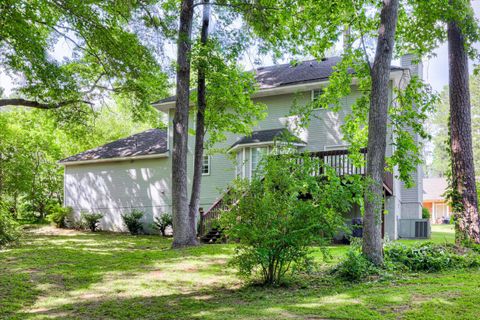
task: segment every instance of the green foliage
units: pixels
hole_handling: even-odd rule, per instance
[[[385,246],[385,260],[393,265],[393,267],[402,270],[417,272],[435,272],[448,269],[454,269],[470,267],[476,267],[480,266],[480,258],[479,254],[458,252],[456,247],[450,244],[437,244],[427,242],[409,246],[398,243],[392,243]]]
[[[81,219],[84,220],[89,229],[93,232],[95,232],[97,229],[99,222],[103,217],[103,214],[101,213],[94,213],[82,212],[81,215]]]
[[[415,53],[421,56],[430,55],[434,55],[434,51],[442,42],[446,41],[447,36],[446,31],[446,23],[451,20],[457,21],[465,38],[466,48],[470,57],[475,60],[477,56],[477,51],[473,44],[477,42],[480,38],[479,26],[475,18],[475,15],[469,0],[431,0],[427,1],[419,0],[406,0],[400,2],[401,7],[397,30],[397,43],[402,53]]]
[[[155,217],[154,221],[154,225],[156,229],[157,229],[161,232],[162,236],[166,236],[166,229],[173,226],[173,221],[172,216],[170,213],[166,212],[164,213],[163,213],[159,216]]]
[[[399,89],[395,87],[394,91],[396,99],[389,110],[390,125],[392,133],[395,138],[393,142],[393,154],[387,161],[391,169],[396,165],[399,173],[398,178],[404,182],[408,188],[414,185],[411,173],[416,170],[417,166],[423,163],[423,141],[429,140],[430,136],[424,125],[424,123],[428,118],[438,100],[437,94],[433,93],[431,87],[419,79],[415,75],[408,83],[405,88]],[[420,137],[420,141],[416,141],[416,136]]]
[[[144,212],[140,210],[134,208],[131,212],[122,214],[121,216],[124,223],[130,233],[130,234],[135,235],[140,234],[143,230],[143,225],[141,221],[142,217],[144,216]]]
[[[430,212],[427,208],[423,207],[422,208],[422,219],[430,219],[431,215],[430,216]]]
[[[346,256],[340,263],[335,266],[333,270],[333,274],[345,280],[353,282],[358,282],[367,280],[373,276],[377,276],[381,274],[382,270],[376,266],[369,260],[366,257],[361,250],[361,242],[352,242],[349,249],[346,254]]]
[[[259,275],[265,285],[280,285],[285,274],[308,268],[311,262],[309,258],[310,246],[314,244],[324,246],[343,225],[342,213],[349,211],[354,203],[362,200],[362,187],[360,180],[353,176],[349,176],[349,181],[341,180],[330,168],[324,167],[328,174],[324,177],[312,176],[323,164],[307,155],[267,156],[261,163],[261,173],[253,177],[251,181],[237,180],[227,197],[227,203],[232,203],[227,210],[222,213],[222,223],[229,238],[238,240],[239,244],[232,262],[238,269],[240,275],[249,278]]]
[[[462,248],[461,250],[450,243],[417,242],[410,245],[406,245],[399,242],[389,242],[384,245],[385,264],[383,268],[379,268],[372,264],[361,252],[361,247],[358,243],[353,242],[348,251],[345,258],[333,268],[333,274],[343,279],[354,282],[365,281],[374,277],[385,277],[390,274],[398,274],[408,272],[435,272],[465,268],[476,268],[480,266],[480,256],[477,248],[473,247],[469,249]]]
[[[84,219],[67,219],[67,224],[69,228],[80,231],[87,230],[89,229],[89,227]]]
[[[72,214],[73,210],[71,207],[64,207],[60,205],[55,203],[55,204],[49,206],[48,210],[49,214],[48,213],[47,219],[49,222],[54,223],[56,227],[61,228],[65,228],[67,225],[67,221],[68,217]]]
[[[0,195],[3,203],[15,218],[32,222],[43,219],[47,215],[49,206],[62,203],[63,193],[63,168],[56,161],[74,154],[152,127],[156,123],[135,122],[123,100],[117,100],[117,105],[99,110],[85,123],[60,123],[54,111],[17,109],[0,112],[0,130],[2,134],[0,141]]]
[[[18,240],[20,236],[18,225],[11,216],[12,215],[3,208],[0,208],[0,248],[5,246]]]
[[[205,112],[205,123],[208,136],[206,143],[207,148],[214,146],[216,143],[224,141],[228,132],[245,135],[249,134],[258,121],[264,119],[266,115],[266,105],[259,103],[255,103],[251,98],[253,94],[257,91],[257,85],[251,72],[244,72],[237,65],[238,51],[230,52],[222,47],[222,43],[217,38],[213,38],[208,41],[207,45],[202,46],[199,42],[193,47],[192,56],[192,70],[197,71],[200,66],[205,70],[207,93],[206,91],[207,108]],[[194,93],[192,100],[196,106],[197,97]],[[195,106],[192,111],[196,110]]]
[[[71,1],[59,3],[44,1],[18,1],[6,0],[2,9],[2,27],[0,31],[0,59],[2,68],[21,77],[20,86],[14,89],[22,96],[47,105],[67,107],[71,115],[77,118],[81,118],[85,110],[95,99],[107,96],[112,92],[116,95],[130,97],[132,104],[131,109],[139,110],[165,94],[166,78],[148,47],[143,46],[128,24],[133,19],[135,11],[142,5],[134,1]],[[53,53],[58,45],[68,46],[71,51],[56,59]]]
[[[432,141],[433,147],[432,162],[427,167],[427,172],[429,176],[446,176],[450,169],[450,161],[448,141],[449,132],[448,128],[449,118],[449,90],[446,86],[440,93],[439,98],[434,109],[428,118],[427,125],[432,134]],[[471,99],[471,108],[472,132],[478,132],[480,129],[480,75],[472,75],[469,80]],[[474,133],[472,136],[474,160],[475,167],[478,175],[480,165],[480,136]]]

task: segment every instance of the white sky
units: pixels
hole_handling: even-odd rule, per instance
[[[435,52],[437,56],[429,60],[424,61],[424,79],[431,84],[434,90],[440,91],[448,82],[448,58],[447,45],[443,43]],[[70,55],[72,48],[68,43],[60,42],[57,45],[54,51],[53,56],[60,59],[64,56]],[[5,88],[5,94],[9,95],[12,89],[15,85],[14,80],[2,73],[0,73],[0,87]],[[475,11],[477,17],[480,17],[480,0],[473,0],[472,5]],[[252,69],[253,64],[248,57],[243,62],[247,69]],[[272,63],[269,59],[264,61],[267,65]],[[470,64],[470,72],[472,72],[473,68]],[[478,46],[480,50],[480,44]]]

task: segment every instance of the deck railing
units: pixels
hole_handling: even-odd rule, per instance
[[[341,176],[354,174],[365,175],[366,173],[366,166],[356,167],[352,160],[349,156],[349,150],[332,150],[330,151],[319,151],[310,153],[311,157],[319,158],[322,162],[327,164],[336,171],[337,175]],[[227,205],[224,200],[228,191],[214,203],[206,212],[200,212],[200,224],[198,233],[200,237],[207,233],[218,220],[222,211],[226,209]],[[383,180],[383,184],[385,191],[388,195],[392,195],[393,187],[393,174],[386,171]],[[315,176],[322,176],[324,173],[324,166],[319,166],[318,170],[311,174]],[[363,147],[360,152],[366,165],[367,153],[367,149]],[[297,159],[299,165],[301,164],[302,158]]]

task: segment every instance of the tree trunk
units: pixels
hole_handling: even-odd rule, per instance
[[[363,245],[362,249],[367,258],[377,265],[383,265],[382,233],[381,229],[382,221],[383,181],[385,161],[387,126],[388,96],[388,87],[390,76],[390,69],[394,45],[394,40],[398,14],[398,0],[383,0],[383,6],[381,11],[379,32],[375,58],[371,72],[372,86],[370,98],[370,109],[369,114],[367,168],[367,175],[368,183],[365,198],[365,211],[363,225]]]
[[[196,123],[195,149],[194,160],[194,170],[192,184],[192,189],[189,210],[189,217],[195,222],[199,208],[202,175],[204,147],[205,131],[205,111],[207,106],[206,103],[206,77],[205,70],[206,66],[201,62],[198,67],[197,96],[198,104],[197,108]],[[201,45],[206,46],[208,39],[208,32],[210,16],[210,5],[208,4],[209,0],[204,0],[201,34]]]
[[[195,228],[195,222],[190,218],[188,210],[187,158],[188,146],[188,128],[189,106],[190,82],[190,67],[191,39],[193,15],[193,0],[182,0],[181,7],[179,32],[177,43],[177,70],[176,93],[176,106],[175,115],[173,121],[173,141],[172,164],[172,197],[173,229],[173,242],[172,246],[175,248],[195,245],[197,244]]]
[[[480,238],[477,194],[476,189],[472,142],[471,123],[471,111],[469,85],[468,58],[465,46],[464,38],[461,30],[455,21],[448,21],[449,80],[450,120],[450,140],[452,167],[452,187],[455,193],[460,195],[462,211],[455,213],[456,223],[456,240],[457,244],[461,244],[465,239],[476,243],[480,243]]]

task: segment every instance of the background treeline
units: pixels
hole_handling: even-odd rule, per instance
[[[449,87],[446,85],[440,93],[440,99],[436,106],[434,113],[427,119],[427,126],[432,136],[431,144],[431,148],[426,149],[426,158],[427,162],[425,168],[426,177],[444,177],[450,169],[450,156],[447,148],[449,133],[448,129],[449,115]],[[480,75],[471,75],[470,80],[471,106],[472,124],[472,136],[474,160],[477,177],[480,171]]]
[[[17,108],[3,109],[0,113],[0,209],[2,213],[8,215],[17,220],[28,222],[42,221],[49,214],[56,210],[63,201],[63,167],[57,161],[71,155],[75,154],[153,127],[160,127],[160,122],[157,114],[152,113],[145,119],[139,119],[133,116],[126,106],[127,102],[120,102],[110,106],[105,106],[96,110],[84,110],[80,121],[70,121],[72,116],[79,116],[64,113],[59,110],[48,111]]]

